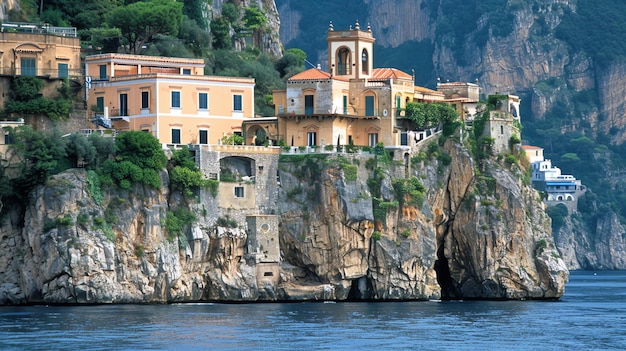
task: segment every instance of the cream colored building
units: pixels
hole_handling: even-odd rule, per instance
[[[437,90],[445,95],[445,101],[453,106],[463,121],[468,122],[472,122],[479,112],[478,109],[478,105],[480,101],[480,88],[477,84],[461,82],[449,82],[443,83],[437,82]]]
[[[5,22],[0,25],[0,91],[9,92],[11,79],[16,76],[35,76],[44,79],[44,87],[42,92],[44,96],[54,94],[62,79],[68,78],[83,83],[83,72],[81,68],[80,49],[80,40],[77,35],[76,28],[68,27],[56,27],[34,24]],[[0,94],[0,107],[5,105],[6,94]]]
[[[335,31],[331,23],[327,35],[329,68],[327,72],[317,68],[313,68],[295,75],[289,79],[285,90],[278,90],[273,92],[274,103],[278,120],[279,135],[291,146],[305,146],[346,145],[375,146],[379,141],[388,146],[408,145],[410,141],[409,135],[412,129],[411,121],[404,117],[404,110],[408,101],[443,101],[445,95],[432,90],[414,86],[414,76],[393,68],[374,68],[373,45],[375,41],[370,27],[363,31],[357,22],[353,29]]]
[[[143,56],[123,54],[102,54],[85,57],[85,67],[87,78],[87,104],[92,112],[94,123],[106,128],[113,128],[120,131],[127,130],[139,130],[150,132],[164,144],[219,144],[223,136],[234,134],[242,134],[242,122],[254,118],[254,79],[233,77],[211,76],[204,76],[204,61],[200,59]]]

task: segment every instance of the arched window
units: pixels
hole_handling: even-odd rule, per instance
[[[348,48],[342,47],[337,52],[337,65],[336,69],[337,75],[351,75],[351,66],[352,66],[350,50]]]
[[[366,49],[363,49],[362,52],[361,56],[362,64],[361,62],[362,68],[362,73],[367,75],[368,73],[369,75],[369,55]]]

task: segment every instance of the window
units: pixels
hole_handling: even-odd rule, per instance
[[[243,198],[244,196],[244,187],[237,186],[235,187],[234,188],[234,194],[236,198]]]
[[[149,107],[149,92],[147,91],[142,91],[141,94],[141,108],[144,109],[148,109]]]
[[[402,132],[400,135],[400,145],[406,146],[407,144],[408,146],[408,134],[406,132]]]
[[[501,134],[504,134],[504,129],[502,125],[500,126],[501,128],[500,127],[501,130]]]
[[[9,145],[14,143],[14,141],[12,133],[6,133],[4,139],[4,143],[5,145]]]
[[[242,111],[242,95],[236,94],[234,95],[233,96],[233,110],[236,111]]]
[[[343,114],[347,114],[348,106],[347,101],[347,97],[345,94],[343,97]]]
[[[180,134],[180,129],[172,129],[171,134],[172,138],[172,144],[180,144],[181,140],[180,141],[181,132]]]
[[[21,74],[27,76],[36,76],[37,72],[36,65],[36,59],[32,58],[21,58]]]
[[[107,79],[107,72],[106,65],[99,65],[99,69],[100,79],[104,80]]]
[[[97,110],[96,112],[104,113],[104,97],[97,97],[96,100],[96,104]]]
[[[307,146],[313,146],[317,145],[316,139],[316,132],[312,131],[307,133]]]
[[[370,133],[368,134],[369,146],[371,147],[375,147],[378,142],[378,133]]]
[[[181,106],[180,95],[180,91],[172,91],[171,94],[171,107],[174,108],[180,108]]]
[[[119,101],[120,105],[119,112],[119,116],[128,116],[128,95],[125,93],[119,95]]]
[[[206,93],[199,93],[198,98],[198,104],[199,104],[198,108],[201,110],[207,110],[208,108],[208,94]]]
[[[313,114],[314,112],[314,95],[305,95],[305,114]]]
[[[206,130],[199,130],[199,143],[202,144],[208,144],[208,131]]]
[[[396,116],[400,116],[401,114],[401,98],[400,96],[396,96]]]
[[[365,116],[374,116],[374,96],[366,96],[365,99]]]
[[[61,78],[68,78],[69,74],[68,69],[68,64],[64,63],[59,63],[58,66],[58,77]]]
[[[191,75],[191,69],[183,69],[183,75]]]

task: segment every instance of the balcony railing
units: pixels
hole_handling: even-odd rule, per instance
[[[81,69],[72,69],[64,70],[45,68],[34,68],[36,69],[28,68],[0,67],[0,75],[9,76],[32,76],[49,78],[56,79],[61,79],[68,78],[74,80],[84,80],[84,71]]]
[[[38,24],[18,22],[5,22],[1,24],[0,29],[3,32],[35,33],[36,34],[48,34],[60,36],[77,37],[77,29],[74,27],[57,27],[51,26],[47,24]]]
[[[389,117],[393,115],[400,117],[404,115],[404,110],[394,108],[386,109],[388,108],[370,109],[366,108],[360,109],[356,109],[352,107],[345,107],[317,108],[311,107],[289,108],[284,108],[283,106],[279,106],[278,113],[281,116],[322,116],[327,115],[350,116],[362,118],[366,118]]]

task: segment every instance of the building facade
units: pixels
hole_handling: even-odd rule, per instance
[[[543,148],[527,145],[522,145],[521,148],[525,153],[527,158],[531,164],[532,172],[531,182],[535,188],[546,193],[546,197],[544,201],[549,205],[553,205],[558,203],[562,203],[575,210],[578,197],[586,191],[586,187],[577,179],[572,175],[566,175],[562,174],[561,169],[552,165],[551,160],[543,158]]]
[[[453,107],[464,122],[471,123],[478,113],[478,105],[480,101],[480,88],[477,84],[461,82],[448,82],[442,83],[438,81],[437,86],[437,91],[444,94],[444,101],[449,103]]]
[[[307,70],[288,79],[285,90],[274,91],[273,95],[278,121],[279,133],[287,145],[294,146],[352,145],[373,146],[380,142],[388,146],[410,145],[412,139],[409,134],[413,130],[410,119],[404,117],[404,110],[408,101],[443,101],[443,94],[432,90],[414,86],[414,76],[393,68],[374,68],[373,45],[375,41],[370,27],[363,31],[357,22],[353,29],[335,31],[332,23],[329,27],[326,40],[328,45],[328,71],[323,71],[320,67]]]
[[[62,79],[70,79],[81,84],[84,76],[81,68],[80,47],[80,40],[77,35],[76,28],[68,27],[54,27],[47,25],[5,22],[0,25],[0,90],[9,91],[12,78],[19,76],[34,76],[43,79],[44,83],[42,94],[47,97],[55,93]],[[5,105],[6,94],[0,94],[0,107]]]
[[[87,77],[87,103],[94,123],[104,128],[113,128],[117,130],[140,130],[152,133],[162,144],[219,144],[224,136],[235,134],[242,135],[242,121],[254,118],[254,79],[250,78],[211,76],[204,76],[204,61],[199,59],[160,57],[120,54],[102,54],[85,57],[85,69]]]

